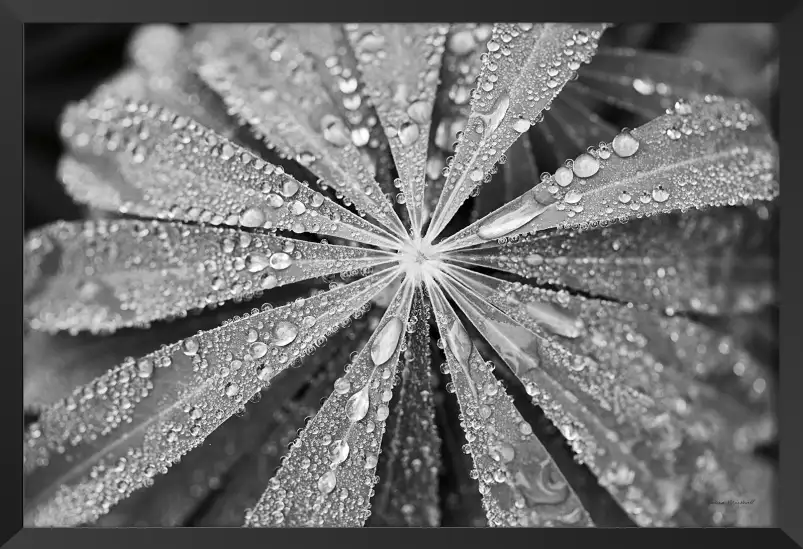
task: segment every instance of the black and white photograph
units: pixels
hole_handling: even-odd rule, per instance
[[[22,287],[23,527],[86,530],[135,527],[332,528],[374,527],[563,528],[779,528],[779,493],[779,30],[774,23],[488,23],[31,23],[24,31],[24,218]]]

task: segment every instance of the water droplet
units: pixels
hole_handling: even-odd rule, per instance
[[[388,406],[383,404],[384,405],[380,405],[377,409],[376,415],[376,419],[379,421],[384,421],[389,415],[389,408]]]
[[[318,488],[321,493],[325,495],[331,493],[335,489],[337,481],[337,477],[333,471],[328,471],[319,478],[318,483]]]
[[[569,204],[576,204],[581,200],[583,195],[579,192],[575,190],[571,190],[564,196],[564,201]]]
[[[352,422],[357,422],[363,419],[367,415],[369,404],[368,384],[359,391],[350,397],[346,405],[347,417]]]
[[[574,177],[574,173],[569,169],[565,167],[559,167],[555,172],[553,178],[557,184],[563,187],[570,185]]]
[[[408,116],[416,123],[421,125],[425,124],[430,120],[431,108],[427,102],[422,100],[423,101],[417,101],[413,103],[408,107],[407,112]]]
[[[335,466],[344,462],[348,457],[350,449],[349,444],[344,440],[335,440],[330,450],[330,455],[332,459],[331,465]]]
[[[300,185],[296,180],[292,179],[285,179],[282,185],[281,193],[287,198],[294,196],[298,192]]]
[[[250,350],[250,354],[252,358],[257,359],[264,357],[267,353],[269,347],[263,342],[256,342],[251,345]]]
[[[265,217],[263,212],[260,209],[252,207],[245,210],[240,216],[240,224],[246,227],[259,227],[263,225],[265,221]]]
[[[512,210],[499,213],[486,219],[479,228],[478,233],[479,237],[486,240],[494,240],[506,235],[522,227],[534,219],[544,211],[545,207],[535,201],[531,195],[526,195]]]
[[[473,345],[467,332],[459,320],[454,320],[446,335],[447,342],[450,349],[459,363],[463,365],[468,365]]]
[[[152,361],[145,359],[141,359],[137,364],[138,376],[142,378],[147,378],[151,377],[154,367]]]
[[[322,118],[321,123],[322,131],[324,138],[330,143],[336,146],[341,147],[348,145],[351,141],[349,134],[343,122],[337,117],[328,113]]]
[[[282,270],[286,269],[290,267],[292,263],[291,257],[287,254],[283,252],[279,252],[272,255],[269,261],[271,267],[276,270]]]
[[[415,143],[419,137],[420,133],[419,126],[413,122],[404,122],[398,130],[398,136],[401,142],[404,147],[409,147]]]
[[[267,202],[270,207],[275,208],[279,208],[284,205],[284,199],[280,195],[273,193],[269,193],[266,197]]]
[[[268,267],[269,263],[269,258],[263,254],[257,253],[251,253],[246,256],[245,260],[245,264],[248,271],[254,273],[259,272],[263,270]]]
[[[351,384],[349,380],[344,377],[340,377],[334,384],[334,388],[337,393],[342,395],[347,393],[351,389]]]
[[[530,317],[545,328],[558,335],[570,338],[577,338],[583,333],[584,325],[581,320],[547,303],[531,302],[525,305],[525,310]]]
[[[513,125],[513,129],[518,132],[521,133],[528,131],[531,125],[528,119],[520,118],[515,121]]]
[[[275,345],[285,347],[295,340],[298,335],[299,331],[298,327],[293,323],[286,321],[279,321],[272,331],[272,340]]]
[[[270,289],[275,288],[278,284],[278,279],[275,275],[271,274],[267,274],[262,277],[260,285],[262,289]]]
[[[661,203],[666,201],[669,197],[669,193],[663,187],[659,185],[652,191],[652,198],[657,202]]]
[[[639,147],[639,141],[628,131],[619,134],[613,139],[612,146],[613,149],[616,154],[621,157],[629,157],[636,153]]]
[[[508,111],[510,103],[510,99],[507,92],[502,92],[496,101],[490,113],[483,115],[483,117],[486,123],[485,135],[492,134],[498,128]]]
[[[296,216],[301,215],[306,212],[306,206],[301,202],[296,200],[291,203],[289,208],[291,213]]]
[[[470,176],[471,180],[475,182],[479,182],[483,180],[484,174],[483,170],[478,168],[478,169],[473,170],[470,174]]]
[[[626,204],[630,202],[632,198],[632,196],[626,191],[622,191],[618,197],[618,199],[621,203]]]
[[[257,377],[262,381],[269,381],[273,376],[274,370],[271,366],[265,365],[259,369],[257,373]]]
[[[686,99],[680,98],[675,103],[674,108],[676,114],[683,116],[689,116],[692,112],[692,107],[690,103]]]
[[[593,176],[598,172],[600,166],[598,160],[589,154],[583,153],[574,160],[572,168],[576,176],[586,178]]]
[[[235,397],[239,392],[239,386],[234,383],[230,383],[226,386],[225,393],[228,397]]]
[[[182,344],[182,350],[187,356],[191,356],[196,355],[199,349],[199,345],[195,339],[186,339]]]
[[[374,339],[371,349],[371,357],[375,365],[381,365],[388,361],[394,354],[398,346],[402,331],[403,323],[399,318],[393,317],[385,324]]]

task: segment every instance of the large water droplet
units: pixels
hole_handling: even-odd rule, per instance
[[[524,305],[528,315],[545,328],[558,335],[570,338],[575,338],[581,335],[584,329],[584,325],[580,319],[572,316],[561,310],[556,308],[549,304],[537,302],[531,302]]]
[[[489,113],[483,117],[486,123],[485,135],[491,134],[498,128],[508,111],[510,103],[510,99],[508,93],[504,90],[497,99],[490,113]]]
[[[513,210],[500,213],[487,219],[479,228],[478,232],[478,236],[486,240],[490,240],[497,239],[510,233],[522,227],[531,221],[543,212],[546,208],[534,200],[532,196],[526,195]]]
[[[250,354],[254,359],[258,359],[263,357],[267,354],[268,346],[263,342],[256,342],[251,345],[250,350]]]
[[[416,123],[422,125],[426,124],[429,120],[431,108],[427,101],[416,101],[409,106],[407,110],[408,116]]]
[[[639,147],[639,141],[629,132],[623,132],[619,134],[613,139],[612,146],[613,149],[616,154],[621,157],[629,157],[636,153]]]
[[[669,197],[669,193],[663,188],[665,187],[658,185],[652,192],[652,197],[655,201],[660,203],[665,202]]]
[[[531,125],[528,119],[520,118],[515,121],[513,125],[513,129],[518,132],[521,133],[528,131]]]
[[[375,365],[381,365],[388,361],[394,354],[398,346],[402,331],[403,323],[399,318],[393,317],[384,325],[375,338],[372,344],[371,351],[371,357]]]
[[[264,213],[260,209],[252,207],[245,210],[240,216],[240,224],[246,227],[260,227],[265,221]]]
[[[192,356],[198,353],[199,345],[195,339],[186,339],[182,344],[182,349],[184,353],[189,356]]]
[[[564,201],[569,204],[576,204],[581,200],[583,195],[579,192],[575,190],[571,190],[564,196]]]
[[[347,418],[352,422],[358,422],[366,416],[369,406],[368,384],[359,391],[350,397],[346,405]]]
[[[420,133],[418,125],[413,122],[404,122],[398,130],[398,136],[401,142],[404,147],[409,147],[415,143],[419,137]]]
[[[329,494],[335,489],[337,481],[337,477],[333,471],[328,471],[319,478],[318,483],[317,482],[319,491],[323,494]]]
[[[574,176],[573,172],[569,169],[565,167],[559,167],[555,172],[553,178],[557,184],[563,187],[570,185],[573,180]]]
[[[459,320],[455,320],[450,327],[446,335],[448,345],[458,362],[464,365],[468,365],[473,346],[469,336],[462,324]]]
[[[286,179],[282,184],[281,192],[285,197],[289,198],[293,196],[299,191],[300,185],[296,180],[292,179]]]
[[[287,254],[283,252],[279,252],[271,256],[269,262],[271,267],[276,270],[283,270],[289,268],[291,265],[292,261],[291,257]]]
[[[350,136],[343,122],[337,117],[328,113],[321,119],[322,132],[325,139],[330,143],[336,146],[343,147],[351,142]]]
[[[336,440],[332,445],[330,451],[330,455],[332,459],[331,465],[338,465],[344,462],[348,457],[350,449],[349,444],[344,440]]]
[[[254,273],[259,272],[263,270],[268,267],[269,263],[269,259],[266,255],[259,253],[252,253],[245,257],[245,264],[248,271]]]
[[[273,329],[272,332],[273,343],[278,346],[286,346],[295,340],[299,331],[298,327],[293,323],[286,321],[279,321]]]
[[[579,177],[586,178],[593,176],[598,172],[600,166],[598,160],[589,154],[583,153],[576,158],[573,163],[573,170],[575,175]]]

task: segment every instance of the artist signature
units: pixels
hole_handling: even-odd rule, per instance
[[[713,505],[749,505],[753,504],[756,500],[726,500],[724,501],[714,501],[709,504]]]

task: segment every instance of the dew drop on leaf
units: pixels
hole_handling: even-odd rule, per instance
[[[596,174],[600,166],[599,161],[588,153],[583,153],[574,160],[573,167],[574,174],[579,177],[586,178],[590,177]]]
[[[298,335],[299,331],[298,327],[293,323],[286,321],[281,321],[272,329],[272,340],[275,345],[285,347],[294,341]]]
[[[327,495],[332,492],[335,488],[337,483],[337,477],[333,471],[328,471],[319,478],[318,483],[318,488],[322,494]]]
[[[379,332],[372,343],[371,352],[371,357],[375,365],[379,366],[385,363],[394,355],[401,337],[403,324],[399,318],[394,317],[387,322]]]
[[[346,405],[348,419],[352,422],[357,422],[363,419],[367,415],[369,404],[369,387],[367,385],[350,397]]]
[[[624,158],[629,157],[636,153],[639,147],[639,142],[628,130],[615,136],[612,143],[613,150],[617,155]]]

